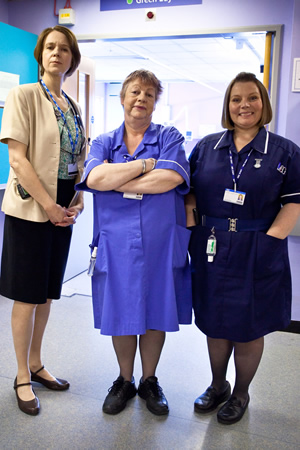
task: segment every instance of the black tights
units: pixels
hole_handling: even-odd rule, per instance
[[[144,380],[151,376],[154,376],[165,340],[165,332],[157,330],[147,330],[145,334],[139,337],[139,346],[142,364],[142,369],[143,371],[142,376]],[[135,355],[136,355],[138,337],[134,335],[130,335],[128,336],[113,336],[112,339],[114,348],[120,368],[120,373],[126,381],[131,381],[133,375]]]
[[[216,339],[207,337],[207,341],[212,374],[212,381],[211,385],[218,391],[222,391],[225,387],[227,367],[232,351],[234,351],[234,359],[236,374],[236,378],[234,388],[231,395],[233,395],[241,400],[247,400],[249,386],[257,370],[262,356],[264,345],[264,337],[245,343],[234,342],[223,339]]]

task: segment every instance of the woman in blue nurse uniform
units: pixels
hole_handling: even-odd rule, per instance
[[[190,231],[186,229],[186,219],[184,205],[184,195],[189,191],[189,167],[183,146],[184,138],[174,127],[164,127],[151,122],[156,103],[162,91],[161,83],[151,72],[139,70],[130,74],[124,81],[120,95],[125,117],[124,123],[115,131],[101,135],[93,142],[89,156],[85,164],[85,178],[76,188],[94,193],[94,233],[93,248],[97,247],[97,255],[92,284],[95,327],[101,329],[102,334],[111,335],[120,370],[119,376],[114,382],[103,404],[103,412],[115,415],[124,409],[128,400],[137,394],[145,400],[147,408],[154,414],[161,415],[169,413],[168,403],[159,384],[155,373],[165,339],[165,331],[178,331],[178,324],[190,324],[192,307],[190,273],[188,264],[187,253]],[[137,392],[133,374],[138,337],[142,366],[142,376]]]
[[[231,424],[241,419],[249,402],[248,389],[258,367],[263,351],[264,335],[288,326],[291,316],[291,284],[287,245],[287,237],[296,223],[300,212],[300,149],[291,141],[267,131],[264,126],[271,121],[272,113],[267,91],[263,85],[252,73],[240,73],[230,84],[226,91],[223,108],[222,125],[227,131],[207,136],[196,145],[190,157],[192,193],[186,198],[188,223],[193,229],[190,247],[192,266],[193,299],[196,325],[206,334],[212,373],[212,383],[204,393],[195,400],[195,412],[204,413],[213,411],[222,403],[226,402],[217,413],[219,423]],[[236,377],[233,392],[226,378],[227,365],[233,351]],[[198,218],[196,225],[194,215]]]

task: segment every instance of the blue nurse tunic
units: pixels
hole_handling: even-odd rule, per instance
[[[94,140],[85,166],[84,180],[76,186],[76,190],[85,190],[94,193],[94,240],[93,245],[98,247],[96,263],[92,283],[93,306],[95,327],[101,329],[101,333],[107,335],[132,335],[145,334],[147,329],[167,331],[177,331],[180,324],[191,324],[192,305],[190,268],[188,262],[188,245],[191,232],[187,230],[184,206],[184,194],[189,191],[189,166],[183,146],[184,137],[174,128],[157,125],[152,123],[146,131],[142,141],[133,155],[129,154],[123,140],[124,122],[119,129],[100,136]],[[139,158],[146,159],[151,157],[157,159],[157,169],[175,169],[183,178],[185,182],[171,191],[161,194],[144,194],[142,200],[124,198],[122,193],[114,191],[101,191],[90,190],[86,184],[86,179],[91,170],[106,160],[110,163],[125,163]]]
[[[300,149],[292,142],[275,134],[266,132],[265,128],[261,128],[255,139],[239,152],[235,148],[232,131],[210,135],[199,142],[190,155],[191,181],[197,201],[197,207],[200,224],[193,229],[190,245],[192,270],[193,300],[196,325],[209,337],[226,339],[239,342],[250,341],[276,330],[285,328],[289,324],[291,316],[291,281],[287,245],[287,239],[282,240],[269,236],[266,232],[280,210],[281,206],[287,203],[300,203]],[[237,190],[246,193],[243,205],[223,201],[225,189],[233,189],[233,181],[229,153],[231,149],[234,172],[236,178],[248,157],[237,182]],[[207,241],[213,226],[217,243],[217,250],[213,262],[209,262],[206,253]],[[232,218],[236,231],[229,231],[230,222]]]

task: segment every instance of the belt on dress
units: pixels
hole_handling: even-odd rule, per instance
[[[273,219],[252,219],[248,220],[235,218],[218,218],[202,215],[202,225],[210,228],[214,228],[218,230],[228,231],[232,232],[249,231],[260,231],[267,230],[273,222]]]

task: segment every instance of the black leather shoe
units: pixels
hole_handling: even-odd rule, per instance
[[[132,381],[125,381],[123,377],[119,376],[113,383],[112,387],[109,390],[109,392],[104,401],[102,409],[107,414],[113,414],[111,415],[117,414],[123,410],[126,406],[128,400],[135,397],[137,391],[135,385],[134,378],[132,378]]]
[[[152,376],[143,381],[141,378],[138,389],[138,394],[142,399],[146,400],[146,405],[149,411],[156,415],[165,415],[169,413],[169,409],[167,400],[164,394],[162,389],[159,385],[157,377]]]
[[[194,408],[195,412],[202,413],[207,413],[212,411],[216,409],[218,405],[224,402],[230,398],[231,392],[231,388],[230,383],[226,380],[226,387],[224,391],[220,393],[217,392],[216,389],[211,386],[207,388],[205,392],[195,400],[194,404]]]
[[[249,403],[250,399],[249,394],[243,406],[241,401],[235,397],[232,396],[220,409],[217,414],[217,418],[220,423],[225,424],[233,424],[237,422],[242,418]]]
[[[22,400],[19,396],[17,390],[20,387],[24,386],[31,385],[31,383],[27,383],[17,384],[17,376],[14,381],[14,387],[16,394],[18,405],[20,410],[25,413],[33,416],[38,414],[40,409],[39,399],[35,395],[35,398],[31,400],[27,401]],[[35,394],[33,390],[34,396]]]
[[[57,378],[54,380],[47,380],[43,378],[38,375],[37,374],[44,369],[43,365],[40,369],[35,372],[31,372],[31,381],[37,382],[40,383],[49,389],[54,390],[58,390],[60,391],[69,389],[70,385],[68,381],[61,379]]]

